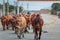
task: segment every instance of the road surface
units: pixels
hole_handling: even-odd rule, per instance
[[[53,20],[51,17],[46,14],[42,14],[44,20],[44,24],[45,24],[43,27],[43,31],[47,31],[47,33],[42,32],[41,40],[60,40],[60,21],[56,20],[58,21]],[[0,22],[0,40],[18,40],[20,39],[18,39],[16,34],[14,34],[14,31],[10,30],[2,31],[2,26]],[[30,33],[25,33],[25,37],[22,39],[21,40],[34,40],[34,33],[33,35],[32,30],[29,30]],[[52,24],[51,24],[48,23],[53,22]],[[46,24],[50,24],[49,25],[48,25]]]

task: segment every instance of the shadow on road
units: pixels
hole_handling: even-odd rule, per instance
[[[48,33],[48,31],[43,31],[45,30],[41,31],[44,33]]]

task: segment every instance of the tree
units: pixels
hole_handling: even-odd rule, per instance
[[[60,11],[60,3],[53,3],[52,5],[52,9],[58,11]]]
[[[60,3],[53,3],[51,7],[52,7],[51,13],[54,14],[56,13],[54,12],[60,11]]]
[[[16,14],[17,14],[17,6],[11,5],[9,4],[9,12],[11,12],[15,10]],[[5,3],[5,15],[9,15],[7,13],[7,5],[8,3]],[[19,7],[19,12],[22,12],[24,10],[22,6]],[[2,6],[4,5],[0,4],[0,9],[4,7]],[[15,9],[14,10],[14,8],[15,8]]]
[[[13,5],[9,5],[9,12],[10,12],[14,10],[14,6]]]
[[[19,12],[22,12],[23,11],[23,7],[21,5],[19,8]]]
[[[2,9],[3,8],[1,3],[0,5],[0,9]]]

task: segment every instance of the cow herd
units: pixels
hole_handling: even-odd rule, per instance
[[[21,35],[24,39],[24,32],[27,31],[27,28],[30,29],[30,26],[28,25],[32,25],[33,31],[34,35],[35,33],[34,38],[36,40],[40,40],[41,37],[42,27],[44,23],[43,19],[41,15],[37,13],[32,13],[30,14],[21,14],[17,15],[19,14],[16,15],[10,14],[6,16],[2,16],[1,18],[2,28],[3,26],[3,31],[5,31],[5,30],[10,28],[9,24],[10,25],[11,25],[13,31],[15,31],[15,33],[16,33],[18,38],[21,39]]]

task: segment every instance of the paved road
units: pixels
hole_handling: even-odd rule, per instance
[[[49,33],[42,33],[42,37],[41,40],[60,40],[60,21],[57,21],[53,26],[52,24],[49,26],[43,27],[43,30],[47,31]]]
[[[58,21],[53,24],[50,25],[45,25],[43,26],[43,31],[47,31],[47,33],[42,32],[41,40],[60,40],[60,22]],[[17,35],[16,34],[14,34],[14,31],[11,30],[2,31],[2,28],[0,27],[0,40],[18,40]],[[28,33],[25,34],[25,38],[20,40],[34,40],[34,34],[32,33],[32,30],[29,30],[30,32],[29,34]],[[45,22],[45,24],[51,22],[52,20],[55,21],[46,14],[42,14],[43,17]],[[1,25],[0,26],[1,26]]]
[[[42,16],[44,20],[44,24],[48,24],[55,21],[56,20],[54,20],[49,16],[51,15],[45,14],[41,14],[41,16]]]

